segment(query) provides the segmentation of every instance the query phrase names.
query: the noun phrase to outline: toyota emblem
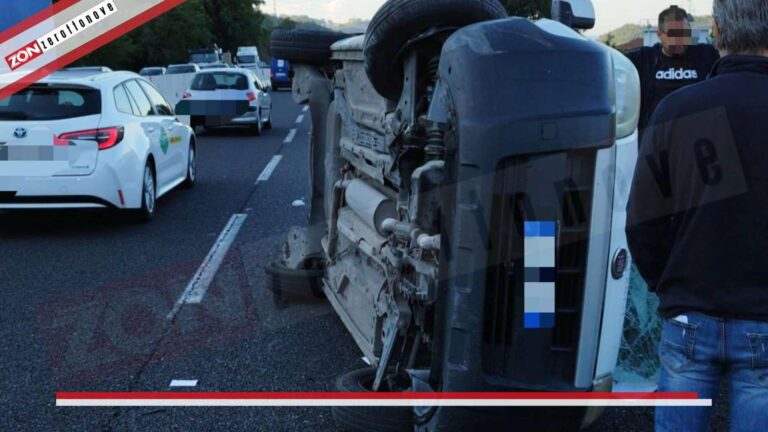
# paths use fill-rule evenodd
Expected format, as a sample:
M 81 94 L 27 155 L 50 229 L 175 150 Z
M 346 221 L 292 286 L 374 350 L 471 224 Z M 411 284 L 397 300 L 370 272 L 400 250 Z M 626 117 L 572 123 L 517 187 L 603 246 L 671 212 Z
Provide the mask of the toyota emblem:
M 27 130 L 24 128 L 16 128 L 13 133 L 14 137 L 21 139 L 25 138 L 27 135 Z

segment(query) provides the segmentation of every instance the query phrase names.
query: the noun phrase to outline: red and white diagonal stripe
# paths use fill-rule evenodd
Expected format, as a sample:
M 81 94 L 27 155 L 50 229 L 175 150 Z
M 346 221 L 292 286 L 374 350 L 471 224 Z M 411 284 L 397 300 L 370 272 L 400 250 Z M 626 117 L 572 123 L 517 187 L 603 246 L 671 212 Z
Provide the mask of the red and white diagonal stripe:
M 186 1 L 182 0 L 110 0 L 115 12 L 100 15 L 99 19 L 82 28 L 71 23 L 87 12 L 104 5 L 105 0 L 63 0 L 0 33 L 0 65 L 0 99 L 7 97 L 28 85 L 67 65 L 128 32 Z M 73 24 L 61 39 L 57 40 L 54 47 L 41 46 L 38 42 L 69 23 Z

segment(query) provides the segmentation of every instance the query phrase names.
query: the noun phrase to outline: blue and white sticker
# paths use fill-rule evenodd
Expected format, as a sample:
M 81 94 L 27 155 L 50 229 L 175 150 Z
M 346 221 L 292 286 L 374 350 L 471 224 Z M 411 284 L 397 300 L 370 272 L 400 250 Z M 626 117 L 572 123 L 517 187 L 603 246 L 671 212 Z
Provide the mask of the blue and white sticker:
M 553 328 L 555 324 L 555 314 L 556 242 L 556 222 L 543 222 L 529 221 L 524 223 L 524 328 L 529 329 L 544 329 Z

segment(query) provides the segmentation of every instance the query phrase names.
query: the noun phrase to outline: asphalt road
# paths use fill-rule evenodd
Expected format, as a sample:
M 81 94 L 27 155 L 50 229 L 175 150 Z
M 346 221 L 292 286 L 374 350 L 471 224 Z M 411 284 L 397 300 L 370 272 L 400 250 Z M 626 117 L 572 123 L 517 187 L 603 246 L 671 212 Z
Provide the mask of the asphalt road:
M 0 382 L 0 429 L 27 431 L 81 430 L 150 431 L 333 431 L 329 408 L 172 408 L 56 408 L 54 397 L 56 391 L 333 391 L 335 378 L 343 372 L 364 366 L 354 343 L 328 304 L 277 306 L 264 288 L 263 266 L 278 256 L 289 228 L 305 224 L 308 209 L 300 204 L 307 196 L 307 158 L 309 115 L 297 124 L 302 108 L 293 104 L 288 92 L 274 93 L 273 128 L 257 138 L 241 130 L 219 130 L 200 134 L 198 148 L 199 179 L 196 189 L 174 191 L 160 200 L 156 220 L 141 226 L 110 212 L 62 212 L 0 213 Z M 202 302 L 174 307 L 229 220 L 239 213 L 245 220 Z M 590 431 L 652 431 L 652 413 L 649 409 L 610 410 Z M 198 380 L 193 388 L 170 388 L 171 380 Z M 274 169 L 268 177 L 263 172 L 271 164 Z

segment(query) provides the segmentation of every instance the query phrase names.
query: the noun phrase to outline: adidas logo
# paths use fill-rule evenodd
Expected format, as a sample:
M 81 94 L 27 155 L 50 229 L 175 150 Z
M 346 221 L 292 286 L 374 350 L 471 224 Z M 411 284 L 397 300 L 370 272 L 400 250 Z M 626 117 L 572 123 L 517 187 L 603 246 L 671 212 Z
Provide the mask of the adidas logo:
M 681 68 L 677 69 L 671 68 L 665 71 L 658 71 L 656 75 L 656 80 L 685 80 L 698 79 L 698 74 L 696 70 L 685 70 Z

